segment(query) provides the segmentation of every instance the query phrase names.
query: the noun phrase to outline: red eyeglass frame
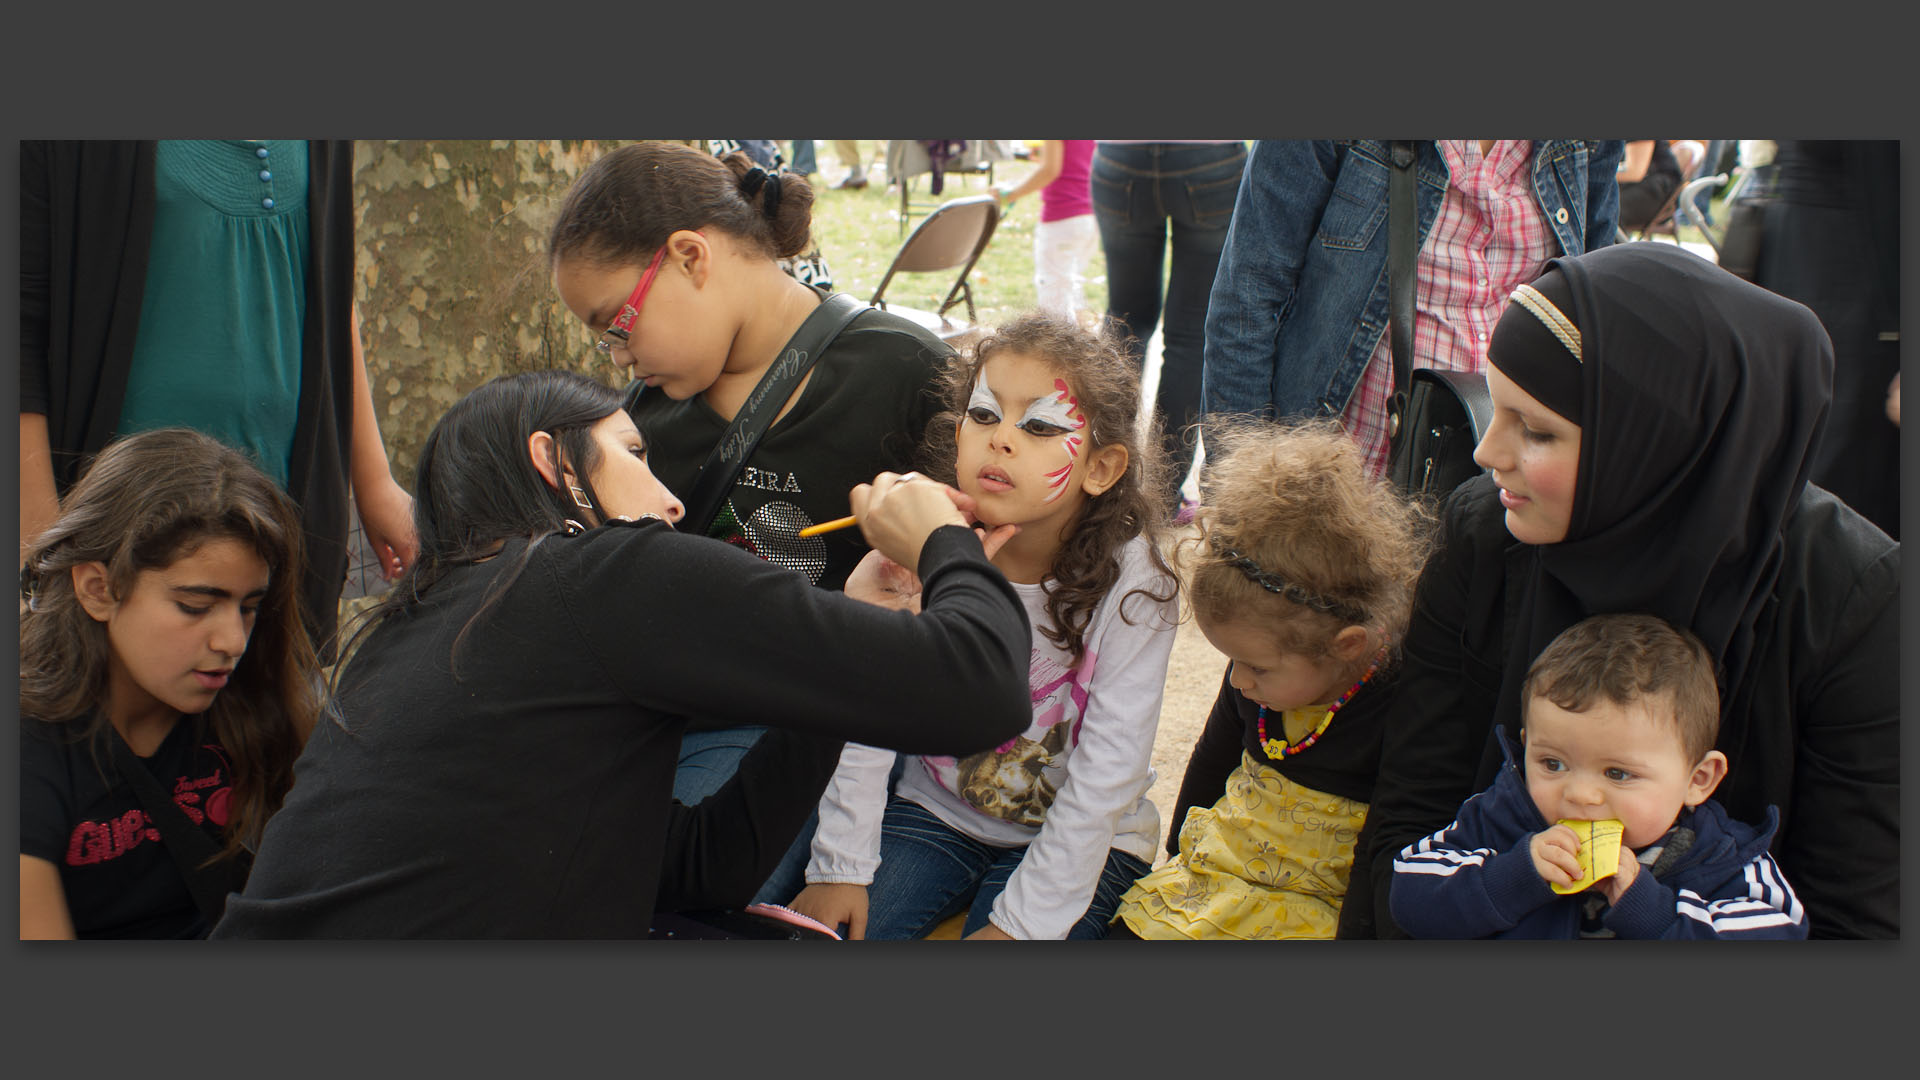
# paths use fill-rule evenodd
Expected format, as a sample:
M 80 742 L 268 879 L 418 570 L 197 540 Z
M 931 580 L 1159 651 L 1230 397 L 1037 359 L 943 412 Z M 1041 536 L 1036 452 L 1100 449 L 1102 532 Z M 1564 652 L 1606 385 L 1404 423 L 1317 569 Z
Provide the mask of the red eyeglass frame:
M 642 277 L 613 321 L 596 342 L 595 348 L 602 353 L 610 355 L 614 345 L 613 336 L 623 343 L 628 340 L 646 294 L 662 263 L 666 248 L 664 244 L 652 257 Z

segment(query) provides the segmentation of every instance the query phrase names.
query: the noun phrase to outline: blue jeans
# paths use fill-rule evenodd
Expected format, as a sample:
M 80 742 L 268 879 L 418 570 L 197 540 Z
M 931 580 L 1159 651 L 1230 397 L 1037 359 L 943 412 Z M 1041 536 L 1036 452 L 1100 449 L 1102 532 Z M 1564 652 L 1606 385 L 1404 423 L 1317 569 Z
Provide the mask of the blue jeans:
M 683 734 L 673 789 L 673 797 L 685 805 L 695 805 L 717 791 L 734 775 L 747 752 L 767 729 L 763 726 L 745 726 L 707 731 L 688 731 Z
M 791 140 L 792 158 L 790 165 L 792 171 L 803 175 L 807 175 L 817 171 L 814 140 Z
M 811 842 L 818 826 L 818 810 L 811 814 L 794 841 L 773 872 L 754 897 L 752 902 L 788 905 L 806 886 L 804 874 L 811 857 Z
M 809 817 L 785 855 L 754 898 L 753 902 L 786 905 L 806 887 L 805 872 L 811 856 L 811 843 L 819 825 L 817 809 Z M 908 755 L 897 755 L 888 780 L 888 788 L 891 792 L 908 760 Z
M 1161 420 L 1169 470 L 1164 495 L 1169 511 L 1178 509 L 1180 487 L 1191 466 L 1195 449 L 1190 429 L 1200 412 L 1203 347 L 1207 306 L 1247 156 L 1244 144 L 1099 143 L 1091 167 L 1091 190 L 1108 275 L 1108 316 L 1121 322 L 1133 340 L 1130 347 L 1137 363 L 1143 362 L 1145 345 L 1158 325 L 1162 333 L 1162 364 L 1155 404 Z M 1163 267 L 1170 234 L 1173 255 L 1162 296 Z
M 897 796 L 889 796 L 882 828 L 881 865 L 868 891 L 869 905 L 866 937 L 873 941 L 923 938 L 942 922 L 965 909 L 964 936 L 985 927 L 995 901 L 1026 852 L 1026 847 L 1002 848 L 980 843 L 953 830 L 928 810 Z M 1070 930 L 1068 939 L 1104 939 L 1122 894 L 1151 868 L 1143 859 L 1111 849 L 1088 909 Z

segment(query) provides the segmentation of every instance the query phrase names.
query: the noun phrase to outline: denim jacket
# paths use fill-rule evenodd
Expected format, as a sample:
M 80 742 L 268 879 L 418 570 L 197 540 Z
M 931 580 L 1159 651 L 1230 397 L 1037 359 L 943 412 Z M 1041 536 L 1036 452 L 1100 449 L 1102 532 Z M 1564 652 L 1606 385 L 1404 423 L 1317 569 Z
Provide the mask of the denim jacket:
M 1203 414 L 1252 413 L 1287 418 L 1341 415 L 1388 323 L 1388 235 L 1390 143 L 1377 140 L 1262 141 L 1255 144 L 1243 177 L 1209 302 L 1203 362 Z M 1614 242 L 1618 215 L 1616 170 L 1625 149 L 1622 141 L 1535 141 L 1530 162 L 1534 191 L 1563 254 L 1576 254 Z M 1433 141 L 1416 143 L 1417 235 L 1423 244 L 1440 210 L 1449 176 L 1448 166 Z

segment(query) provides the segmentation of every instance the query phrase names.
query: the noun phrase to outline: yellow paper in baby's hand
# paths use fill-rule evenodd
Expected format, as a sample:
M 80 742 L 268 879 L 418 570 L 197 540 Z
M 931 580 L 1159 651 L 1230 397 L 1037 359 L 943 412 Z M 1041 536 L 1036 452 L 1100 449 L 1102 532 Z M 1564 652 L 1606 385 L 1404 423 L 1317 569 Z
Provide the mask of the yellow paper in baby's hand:
M 1577 856 L 1582 873 L 1580 878 L 1570 885 L 1549 884 L 1553 891 L 1560 894 L 1572 894 L 1585 890 L 1597 881 L 1617 873 L 1620 846 L 1623 832 L 1623 823 L 1617 819 L 1589 820 L 1562 819 L 1556 823 L 1570 827 L 1579 839 Z

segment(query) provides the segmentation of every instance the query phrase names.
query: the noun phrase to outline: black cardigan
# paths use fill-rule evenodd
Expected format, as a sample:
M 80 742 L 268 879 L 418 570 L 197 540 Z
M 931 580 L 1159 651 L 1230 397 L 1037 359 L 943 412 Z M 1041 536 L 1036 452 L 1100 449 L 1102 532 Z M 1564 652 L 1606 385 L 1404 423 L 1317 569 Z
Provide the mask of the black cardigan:
M 1029 724 L 1029 627 L 1017 594 L 985 557 L 978 537 L 958 525 L 936 529 L 921 551 L 924 614 L 885 611 L 831 591 L 734 547 L 653 524 L 611 524 L 577 537 L 546 537 L 495 601 L 488 601 L 527 550 L 516 539 L 494 561 L 456 569 L 426 589 L 418 606 L 391 616 L 368 635 L 341 678 L 337 720 L 323 717 L 296 766 L 297 783 L 265 831 L 245 892 L 232 897 L 213 937 L 645 938 L 655 911 L 743 904 L 766 879 L 820 798 L 846 738 L 912 753 L 965 754 L 997 745 Z M 685 716 L 698 714 L 729 725 L 770 725 L 724 788 L 690 808 L 670 795 Z
M 86 462 L 115 436 L 137 336 L 155 209 L 155 145 L 153 141 L 24 141 L 21 150 L 21 412 L 46 415 L 56 489 L 63 494 L 78 478 Z M 306 578 L 302 591 L 310 635 L 323 645 L 333 632 L 347 565 L 349 474 L 353 410 L 352 279 L 354 260 L 351 141 L 309 141 L 309 257 L 299 410 L 290 459 L 289 493 L 299 505 L 306 528 Z
M 1748 679 L 1723 697 L 1718 747 L 1729 758 L 1729 772 L 1714 796 L 1736 820 L 1758 824 L 1774 804 L 1782 818 L 1770 850 L 1808 911 L 1812 937 L 1895 937 L 1899 927 L 1899 545 L 1824 490 L 1808 485 L 1786 528 L 1783 568 L 1756 628 Z M 1462 485 L 1444 507 L 1440 546 L 1420 580 L 1402 673 L 1391 692 L 1378 787 L 1369 814 L 1373 918 L 1380 936 L 1403 936 L 1387 914 L 1393 857 L 1401 848 L 1448 825 L 1464 800 L 1491 785 L 1502 758 L 1491 728 L 1509 631 L 1522 599 L 1508 583 L 1523 580 L 1528 548 L 1507 533 L 1496 487 L 1484 477 Z M 1357 873 L 1346 904 L 1365 903 L 1367 893 Z

